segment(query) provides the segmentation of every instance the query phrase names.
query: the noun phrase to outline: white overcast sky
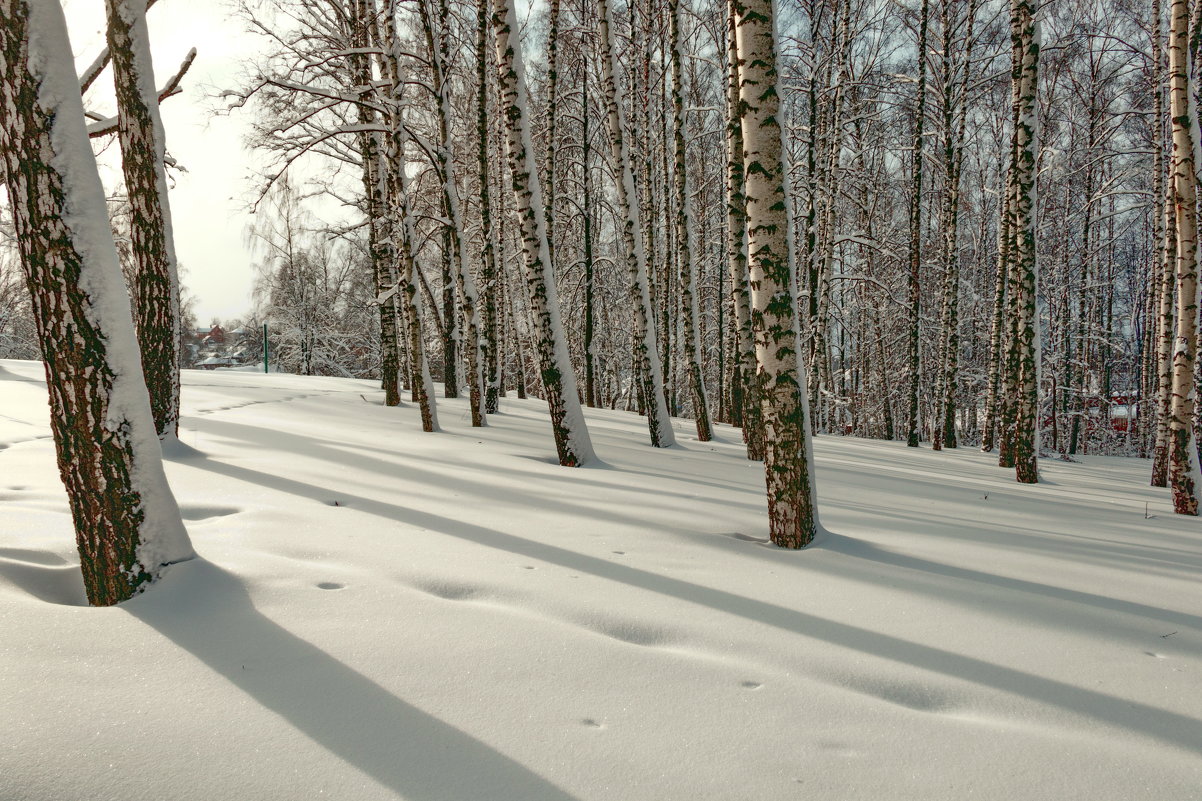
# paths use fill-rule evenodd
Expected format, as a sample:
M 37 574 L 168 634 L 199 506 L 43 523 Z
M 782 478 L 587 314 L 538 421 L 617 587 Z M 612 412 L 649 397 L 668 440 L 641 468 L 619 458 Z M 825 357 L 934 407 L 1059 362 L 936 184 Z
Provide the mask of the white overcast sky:
M 243 122 L 237 117 L 214 116 L 205 94 L 213 87 L 231 87 L 250 51 L 258 45 L 220 0 L 160 0 L 148 13 L 156 80 L 161 86 L 176 70 L 190 48 L 196 47 L 199 53 L 184 83 L 184 93 L 166 100 L 161 107 L 169 152 L 187 172 L 172 171 L 170 197 L 177 254 L 184 271 L 183 282 L 195 297 L 198 322 L 206 324 L 215 318 L 226 320 L 243 315 L 251 307 L 252 257 L 244 236 L 251 218 L 246 210 L 252 168 L 249 154 L 242 148 Z M 82 70 L 104 46 L 104 3 L 99 0 L 63 0 L 77 65 Z M 95 99 L 88 108 L 107 114 L 115 113 L 111 97 L 111 70 L 107 70 L 88 96 Z M 115 141 L 101 158 L 102 174 L 110 190 L 118 180 Z

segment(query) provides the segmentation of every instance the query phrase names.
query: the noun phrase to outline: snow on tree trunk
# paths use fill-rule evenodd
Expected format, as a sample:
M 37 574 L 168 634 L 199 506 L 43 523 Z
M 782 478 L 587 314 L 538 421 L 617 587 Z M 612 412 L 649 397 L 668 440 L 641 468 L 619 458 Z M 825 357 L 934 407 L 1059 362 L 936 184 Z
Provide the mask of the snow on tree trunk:
M 465 351 L 468 371 L 470 409 L 472 425 L 477 427 L 485 425 L 482 394 L 483 379 L 480 361 L 480 324 L 478 291 L 470 271 L 456 181 L 455 165 L 451 150 L 452 97 L 447 67 L 449 56 L 449 35 L 445 24 L 450 17 L 446 0 L 440 0 L 438 22 L 432 19 L 425 1 L 420 5 L 431 59 L 434 88 L 438 96 L 438 113 L 440 144 L 436 156 L 442 179 L 443 202 L 449 219 L 446 229 L 450 267 L 459 294 L 466 330 Z M 447 317 L 448 328 L 456 316 L 453 307 Z M 448 378 L 454 374 L 452 365 L 446 365 L 444 371 Z
M 365 161 L 380 165 L 384 180 L 377 183 L 386 199 L 378 204 L 377 214 L 386 215 L 384 226 L 389 255 L 400 262 L 398 286 L 406 332 L 412 402 L 419 404 L 423 430 L 430 433 L 438 429 L 436 402 L 426 356 L 420 291 L 417 284 L 414 250 L 415 235 L 407 185 L 405 154 L 406 131 L 401 116 L 403 85 L 400 72 L 394 0 L 386 0 L 381 9 L 378 26 L 370 26 L 379 40 L 382 66 L 389 96 L 387 145 L 382 156 L 373 144 L 371 153 L 364 153 Z M 367 87 L 371 84 L 369 63 L 356 84 Z M 357 5 L 364 21 L 372 19 L 365 6 Z M 360 104 L 361 123 L 366 124 L 367 106 Z
M 518 35 L 518 23 L 512 0 L 493 0 L 493 20 L 502 104 L 507 122 L 507 143 L 513 192 L 520 224 L 528 293 L 535 326 L 535 344 L 542 381 L 547 397 L 559 461 L 562 466 L 579 466 L 595 459 L 579 398 L 560 318 L 560 311 L 549 253 L 544 208 L 535 162 L 535 153 L 531 138 L 525 73 Z
M 1194 406 L 1194 375 L 1198 316 L 1197 173 L 1198 125 L 1191 87 L 1190 9 L 1188 0 L 1173 0 L 1170 9 L 1169 63 L 1170 111 L 1173 140 L 1171 170 L 1177 237 L 1175 270 L 1177 325 L 1172 357 L 1172 396 L 1169 419 L 1169 480 L 1175 513 L 1198 516 L 1202 478 L 1193 424 Z
M 670 17 L 672 94 L 672 117 L 674 148 L 674 177 L 676 196 L 676 229 L 679 272 L 682 348 L 689 379 L 689 387 L 699 441 L 709 441 L 713 436 L 701 363 L 701 356 L 697 325 L 699 313 L 694 285 L 695 226 L 694 212 L 687 171 L 682 81 L 683 42 L 680 27 L 680 0 L 669 0 L 668 12 Z
M 135 325 L 155 426 L 160 438 L 175 437 L 178 431 L 180 382 L 179 371 L 179 285 L 164 165 L 164 132 L 158 108 L 158 91 L 154 79 L 146 20 L 146 4 L 137 0 L 106 0 L 109 50 L 111 54 L 118 111 L 118 135 L 130 211 L 130 232 L 135 269 L 134 291 Z
M 1012 0 L 1012 35 L 1021 50 L 1014 77 L 1018 104 L 1015 132 L 1015 153 L 1016 195 L 1013 266 L 1017 277 L 1014 307 L 1017 312 L 1018 380 L 1015 409 L 1014 458 L 1017 480 L 1021 483 L 1038 483 L 1037 457 L 1039 446 L 1038 392 L 1039 388 L 1039 335 L 1036 305 L 1038 278 L 1036 235 L 1036 173 L 1038 149 L 1037 84 L 1040 44 L 1036 0 Z
M 162 467 L 161 452 L 147 394 L 127 296 L 109 226 L 105 198 L 86 133 L 82 106 L 62 9 L 54 0 L 0 0 L 0 144 L 23 271 L 30 291 L 45 366 L 59 470 L 69 498 L 87 595 L 92 605 L 113 605 L 129 598 L 160 576 L 164 566 L 195 556 Z
M 730 276 L 735 328 L 736 371 L 734 396 L 739 400 L 743 437 L 749 459 L 759 461 L 764 459 L 763 427 L 760 398 L 756 382 L 757 369 L 754 338 L 752 334 L 746 234 L 747 214 L 744 185 L 742 129 L 739 117 L 739 61 L 736 26 L 736 0 L 727 0 L 728 29 L 727 34 L 727 183 L 728 267 Z
M 744 148 L 744 167 L 748 221 L 747 229 L 753 323 L 764 417 L 766 481 L 771 541 L 781 547 L 801 548 L 813 541 L 818 525 L 812 466 L 805 374 L 801 368 L 796 287 L 781 127 L 777 117 L 780 107 L 772 0 L 738 0 L 738 49 L 740 56 L 740 102 Z
M 615 183 L 629 278 L 629 291 L 634 313 L 634 352 L 637 375 L 645 405 L 651 442 L 654 447 L 668 447 L 676 443 L 664 394 L 662 368 L 653 324 L 645 245 L 639 213 L 630 148 L 625 135 L 625 97 L 616 77 L 617 56 L 612 33 L 612 15 L 608 0 L 597 0 L 602 76 L 612 155 L 620 173 Z
M 357 106 L 357 117 L 362 129 L 357 136 L 362 163 L 362 178 L 366 209 L 369 253 L 376 285 L 381 337 L 382 385 L 385 391 L 385 406 L 398 406 L 401 401 L 400 389 L 401 351 L 398 340 L 397 323 L 398 312 L 395 240 L 389 228 L 388 176 L 386 166 L 381 160 L 379 138 L 369 129 L 376 125 L 375 111 L 361 102 Z M 354 0 L 353 11 L 355 15 L 352 40 L 358 49 L 365 49 L 370 40 L 368 10 L 360 0 Z M 355 52 L 349 59 L 354 74 L 353 80 L 365 93 L 371 81 L 371 64 L 366 52 Z

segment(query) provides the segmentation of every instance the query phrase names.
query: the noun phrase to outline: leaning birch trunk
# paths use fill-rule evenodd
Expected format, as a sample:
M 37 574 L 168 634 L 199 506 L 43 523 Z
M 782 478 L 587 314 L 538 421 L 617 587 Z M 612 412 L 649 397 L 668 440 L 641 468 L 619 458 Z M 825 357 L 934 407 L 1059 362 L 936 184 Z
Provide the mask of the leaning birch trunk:
M 616 56 L 611 30 L 611 13 L 608 0 L 597 0 L 597 6 L 603 88 L 609 129 L 612 156 L 619 170 L 616 188 L 619 212 L 622 216 L 622 234 L 630 282 L 629 292 L 634 311 L 634 356 L 646 412 L 651 442 L 654 447 L 670 447 L 675 441 L 664 393 L 660 359 L 652 317 L 645 245 L 640 219 L 629 146 L 625 134 L 625 98 L 616 78 Z
M 452 264 L 451 269 L 460 299 L 466 330 L 465 351 L 469 384 L 469 400 L 472 425 L 476 427 L 485 425 L 482 394 L 483 377 L 481 367 L 479 298 L 475 282 L 471 274 L 466 249 L 463 220 L 459 202 L 451 140 L 452 101 L 446 66 L 449 58 L 449 40 L 446 23 L 450 16 L 446 0 L 439 0 L 439 24 L 434 22 L 424 1 L 420 4 L 431 60 L 434 88 L 438 96 L 440 146 L 436 153 L 442 180 L 443 203 L 448 213 L 447 235 L 450 241 L 449 253 Z M 454 368 L 448 366 L 443 368 L 450 375 Z
M 681 297 L 681 315 L 682 355 L 687 366 L 689 386 L 699 442 L 710 441 L 712 433 L 706 390 L 702 370 L 697 321 L 699 314 L 695 290 L 693 257 L 696 252 L 693 204 L 689 185 L 686 161 L 686 146 L 684 134 L 682 75 L 683 47 L 680 25 L 680 0 L 669 0 L 671 47 L 672 99 L 672 115 L 674 150 L 674 177 L 676 196 L 676 225 Z
M 134 291 L 135 325 L 141 353 L 142 367 L 159 439 L 174 438 L 178 432 L 180 385 L 179 362 L 180 331 L 179 285 L 164 164 L 164 132 L 158 107 L 158 92 L 154 79 L 146 20 L 146 4 L 137 0 L 106 0 L 108 45 L 112 61 L 118 111 L 118 135 L 122 156 L 122 166 L 131 212 L 131 238 L 135 269 Z
M 1016 160 L 1015 255 L 1013 265 L 1017 272 L 1017 295 L 1015 299 L 1019 376 L 1015 415 L 1014 456 L 1017 482 L 1038 483 L 1037 457 L 1039 446 L 1038 394 L 1039 386 L 1039 331 L 1036 306 L 1038 275 L 1036 238 L 1037 118 L 1037 84 L 1040 41 L 1036 16 L 1038 12 L 1037 0 L 1011 0 L 1013 24 L 1021 50 L 1017 82 L 1018 112 L 1016 128 Z
M 757 371 L 755 345 L 751 323 L 746 232 L 747 214 L 744 186 L 742 126 L 739 117 L 739 61 L 736 26 L 736 0 L 727 0 L 728 29 L 727 124 L 727 184 L 728 266 L 731 284 L 736 356 L 736 387 L 741 406 L 742 434 L 749 460 L 762 461 L 764 457 L 764 437 L 760 399 L 756 383 Z
M 801 548 L 813 541 L 818 525 L 812 466 L 805 373 L 801 367 L 796 288 L 781 127 L 777 117 L 780 108 L 772 0 L 744 0 L 738 3 L 738 49 L 740 57 L 740 93 L 748 221 L 747 225 L 753 324 L 758 365 L 758 385 L 762 393 L 766 453 L 765 460 L 770 537 L 780 547 Z
M 165 476 L 124 285 L 110 231 L 104 193 L 89 144 L 65 20 L 60 5 L 52 0 L 0 0 L 0 150 L 22 267 L 29 287 L 46 375 L 59 470 L 68 495 L 88 600 L 95 606 L 113 605 L 134 596 L 161 575 L 163 567 L 195 555 Z
M 595 459 L 579 398 L 560 318 L 560 311 L 548 247 L 545 216 L 529 125 L 529 113 L 523 60 L 517 36 L 518 24 L 512 0 L 493 0 L 493 22 L 502 102 L 508 124 L 507 143 L 513 192 L 521 227 L 528 293 L 535 330 L 535 343 L 541 376 L 547 399 L 560 465 L 579 466 Z
M 1199 494 L 1202 490 L 1202 477 L 1193 425 L 1194 403 L 1194 370 L 1198 312 L 1197 179 L 1195 159 L 1199 133 L 1196 115 L 1191 103 L 1191 68 L 1189 55 L 1190 11 L 1188 0 L 1173 0 L 1170 9 L 1169 61 L 1170 115 L 1172 122 L 1172 142 L 1171 179 L 1174 196 L 1177 241 L 1175 274 L 1177 325 L 1172 357 L 1172 395 L 1169 419 L 1169 481 L 1176 513 L 1197 516 L 1199 512 Z
M 913 150 L 913 176 L 910 212 L 909 273 L 908 279 L 910 312 L 908 339 L 908 361 L 910 376 L 908 392 L 907 447 L 919 447 L 919 389 L 921 376 L 920 341 L 921 301 L 921 232 L 923 169 L 927 35 L 929 11 L 928 0 L 921 0 L 917 59 L 918 63 Z
M 422 309 L 414 251 L 413 215 L 409 202 L 405 158 L 406 133 L 401 116 L 403 86 L 399 62 L 396 22 L 396 0 L 384 0 L 378 26 L 371 26 L 371 31 L 378 38 L 382 69 L 389 97 L 387 120 L 389 133 L 383 155 L 375 144 L 375 136 L 371 134 L 371 153 L 365 153 L 365 162 L 381 165 L 382 179 L 374 185 L 384 198 L 371 204 L 384 219 L 389 257 L 399 260 L 398 289 L 406 332 L 411 394 L 411 400 L 419 406 L 423 431 L 432 432 L 438 429 L 436 402 L 426 356 Z M 360 86 L 370 86 L 370 69 L 361 82 Z M 371 20 L 363 6 L 361 20 Z M 366 109 L 360 105 L 362 123 Z M 359 9 L 364 0 L 356 0 Z

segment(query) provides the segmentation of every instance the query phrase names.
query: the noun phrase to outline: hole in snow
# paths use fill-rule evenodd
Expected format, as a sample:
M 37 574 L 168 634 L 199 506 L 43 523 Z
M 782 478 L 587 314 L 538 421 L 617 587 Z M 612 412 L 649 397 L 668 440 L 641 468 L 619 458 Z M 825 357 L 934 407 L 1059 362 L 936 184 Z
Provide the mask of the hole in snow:
M 328 590 L 339 590 L 345 588 L 346 585 L 336 582 L 321 582 L 316 585 L 319 589 Z

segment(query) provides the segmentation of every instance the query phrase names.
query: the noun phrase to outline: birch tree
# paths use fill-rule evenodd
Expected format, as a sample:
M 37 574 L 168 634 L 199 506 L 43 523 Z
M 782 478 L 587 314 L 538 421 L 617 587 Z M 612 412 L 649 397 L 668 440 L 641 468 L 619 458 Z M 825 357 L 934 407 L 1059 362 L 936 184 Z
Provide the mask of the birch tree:
M 1177 325 L 1172 358 L 1172 396 L 1169 420 L 1169 479 L 1175 513 L 1197 516 L 1199 512 L 1199 495 L 1202 491 L 1202 473 L 1194 430 L 1194 373 L 1196 356 L 1198 307 L 1197 180 L 1196 154 L 1199 143 L 1198 117 L 1193 105 L 1191 56 L 1196 49 L 1190 39 L 1190 8 L 1187 0 L 1173 0 L 1170 7 L 1168 68 L 1172 130 L 1171 181 L 1174 201 L 1177 245 L 1175 267 Z
M 154 77 L 146 20 L 146 4 L 135 0 L 106 0 L 108 47 L 111 55 L 118 111 L 118 131 L 125 182 L 131 210 L 132 253 L 136 264 L 134 289 L 136 324 L 144 376 L 159 438 L 176 437 L 178 429 L 180 384 L 179 371 L 179 285 L 164 164 L 164 132 L 158 106 L 158 91 Z
M 757 383 L 762 393 L 770 540 L 780 547 L 801 548 L 813 541 L 818 525 L 812 466 L 808 402 L 800 355 L 795 270 L 789 233 L 789 211 L 782 143 L 773 0 L 736 0 L 741 110 L 752 315 L 758 367 Z
M 653 323 L 643 228 L 640 221 L 631 154 L 626 135 L 625 97 L 616 77 L 617 59 L 612 31 L 611 10 L 608 0 L 597 0 L 598 21 L 603 89 L 612 157 L 619 170 L 615 184 L 619 210 L 622 241 L 629 277 L 629 294 L 634 310 L 633 343 L 636 379 L 640 384 L 652 446 L 668 447 L 676 443 L 665 399 L 660 357 Z
M 1011 0 L 1012 36 L 1018 52 L 1013 79 L 1015 84 L 1016 112 L 1014 131 L 1014 159 L 1011 168 L 1014 173 L 1014 256 L 1013 263 L 1015 296 L 1013 304 L 1018 374 L 1015 402 L 1014 459 L 1017 480 L 1021 483 L 1038 482 L 1037 460 L 1039 444 L 1039 338 L 1036 302 L 1038 271 L 1037 267 L 1035 189 L 1038 152 L 1037 87 L 1040 46 L 1036 0 Z
M 713 438 L 704 379 L 702 374 L 700 349 L 697 327 L 698 312 L 694 276 L 695 270 L 694 257 L 696 253 L 694 212 L 686 165 L 686 150 L 682 78 L 683 44 L 680 24 L 681 20 L 680 0 L 669 0 L 668 11 L 670 19 L 672 90 L 672 119 L 674 150 L 674 181 L 676 196 L 676 229 L 679 276 L 682 343 L 695 422 L 699 441 L 708 441 Z
M 132 597 L 160 576 L 165 566 L 195 556 L 165 475 L 125 291 L 107 219 L 104 195 L 88 140 L 65 20 L 56 0 L 0 0 L 0 147 L 23 271 L 31 294 L 50 397 L 51 427 L 76 532 L 85 589 L 92 605 L 112 605 Z
M 545 214 L 531 137 L 525 71 L 518 35 L 517 19 L 512 0 L 494 0 L 492 21 L 498 65 L 500 95 L 507 122 L 506 141 L 513 193 L 520 223 L 526 282 L 534 322 L 538 363 L 551 417 L 553 432 L 560 464 L 572 467 L 579 466 L 595 459 L 579 398 L 560 318 L 560 311 L 548 245 Z

